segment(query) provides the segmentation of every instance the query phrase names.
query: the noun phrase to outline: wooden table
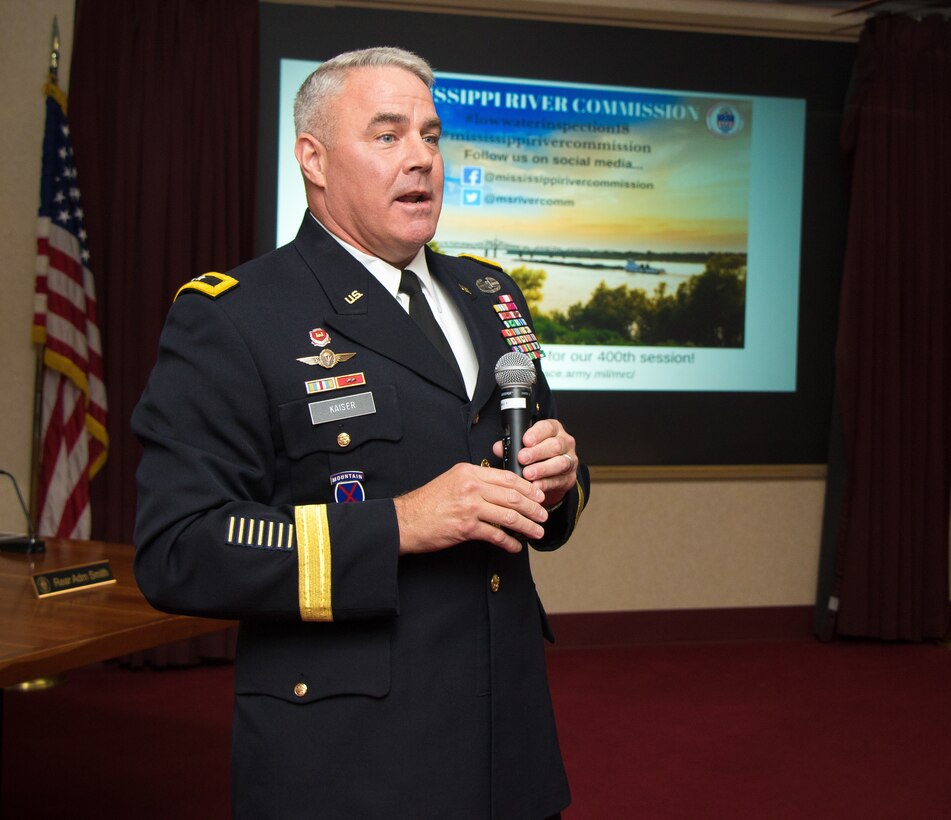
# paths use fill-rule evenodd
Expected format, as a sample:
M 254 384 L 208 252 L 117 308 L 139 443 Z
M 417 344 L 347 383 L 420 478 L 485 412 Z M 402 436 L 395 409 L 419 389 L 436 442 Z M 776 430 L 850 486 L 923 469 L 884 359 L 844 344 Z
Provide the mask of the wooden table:
M 0 771 L 2 763 L 3 687 L 58 675 L 73 669 L 180 640 L 230 628 L 237 622 L 165 614 L 154 609 L 147 602 L 136 584 L 132 566 L 133 548 L 129 545 L 100 542 L 47 539 L 45 553 L 26 555 L 0 553 Z M 31 574 L 91 563 L 108 559 L 116 583 L 39 599 L 35 594 Z
M 55 675 L 90 664 L 183 639 L 226 629 L 235 625 L 232 621 L 188 617 L 160 613 L 148 604 L 136 584 L 132 567 L 133 548 L 128 545 L 101 542 L 48 539 L 46 552 L 35 555 L 0 554 L 0 687 Z M 40 599 L 35 596 L 31 574 L 99 561 L 109 559 L 115 584 Z

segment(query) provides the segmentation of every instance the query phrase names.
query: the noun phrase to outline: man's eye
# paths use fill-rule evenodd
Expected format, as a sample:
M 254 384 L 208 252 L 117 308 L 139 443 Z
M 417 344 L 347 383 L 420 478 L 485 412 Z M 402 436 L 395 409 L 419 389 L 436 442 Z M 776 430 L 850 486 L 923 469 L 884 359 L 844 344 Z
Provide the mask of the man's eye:
M 395 141 L 395 136 L 392 134 L 384 134 L 379 137 L 381 142 L 387 143 L 391 143 Z
M 439 135 L 428 135 L 423 138 L 426 142 L 435 146 L 439 145 L 439 139 L 440 139 Z

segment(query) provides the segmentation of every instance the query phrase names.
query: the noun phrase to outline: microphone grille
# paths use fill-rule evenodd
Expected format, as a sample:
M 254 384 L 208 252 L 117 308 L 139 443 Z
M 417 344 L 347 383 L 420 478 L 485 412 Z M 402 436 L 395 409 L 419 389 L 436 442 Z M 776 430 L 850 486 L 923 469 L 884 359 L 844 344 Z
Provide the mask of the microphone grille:
M 525 354 L 518 351 L 512 351 L 501 356 L 495 367 L 495 376 L 497 384 L 501 387 L 520 386 L 530 387 L 536 383 L 536 372 L 531 359 Z

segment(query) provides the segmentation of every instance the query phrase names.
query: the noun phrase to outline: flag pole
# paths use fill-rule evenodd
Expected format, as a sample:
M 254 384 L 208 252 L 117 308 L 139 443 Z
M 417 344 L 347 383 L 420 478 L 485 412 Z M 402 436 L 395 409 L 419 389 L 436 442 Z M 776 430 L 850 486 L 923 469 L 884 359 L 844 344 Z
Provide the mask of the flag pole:
M 36 521 L 42 440 L 42 410 L 44 366 L 44 345 L 38 344 L 35 351 L 34 400 L 32 431 L 31 465 L 29 495 L 29 514 L 32 521 Z
M 58 83 L 58 77 L 60 41 L 57 17 L 54 15 L 52 24 L 51 35 L 50 58 L 49 71 L 51 82 Z
M 45 344 L 37 344 L 35 354 L 34 397 L 30 482 L 29 505 L 29 513 L 31 521 L 36 521 L 41 459 L 42 439 L 42 411 Z M 57 18 L 54 14 L 51 30 L 50 51 L 48 77 L 50 83 L 57 86 L 60 55 L 60 38 Z

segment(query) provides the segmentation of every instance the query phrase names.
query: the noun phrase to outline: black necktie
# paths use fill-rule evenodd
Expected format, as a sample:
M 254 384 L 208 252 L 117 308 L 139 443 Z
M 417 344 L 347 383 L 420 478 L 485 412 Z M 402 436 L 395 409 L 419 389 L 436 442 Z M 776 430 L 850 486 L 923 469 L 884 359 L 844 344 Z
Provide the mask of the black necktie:
M 410 270 L 403 270 L 398 291 L 409 296 L 409 315 L 423 332 L 457 375 L 464 386 L 465 383 L 457 361 L 449 345 L 447 340 L 435 318 L 425 296 L 422 291 L 420 282 L 416 274 Z

